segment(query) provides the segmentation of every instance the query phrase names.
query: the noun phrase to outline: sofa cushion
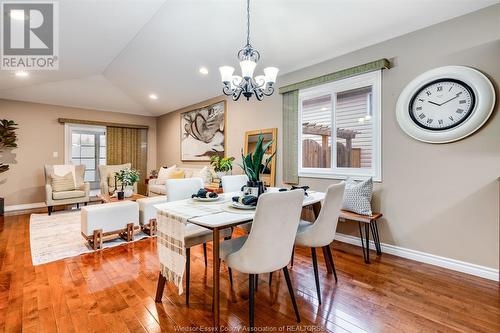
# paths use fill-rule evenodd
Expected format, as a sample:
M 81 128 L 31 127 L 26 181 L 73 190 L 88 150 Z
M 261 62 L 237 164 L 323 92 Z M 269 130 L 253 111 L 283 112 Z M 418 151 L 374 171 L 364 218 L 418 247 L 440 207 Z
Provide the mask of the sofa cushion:
M 149 187 L 149 191 L 158 194 L 165 195 L 166 193 L 166 189 L 165 185 L 159 184 L 150 184 Z
M 69 172 L 62 176 L 61 176 L 54 174 L 50 175 L 51 179 L 52 191 L 55 192 L 74 191 L 75 187 L 74 177 L 72 172 Z
M 158 173 L 157 179 L 157 183 L 160 184 L 165 184 L 167 179 L 168 179 L 170 173 L 176 170 L 176 165 L 174 165 L 170 167 L 161 167 Z
M 75 191 L 67 191 L 53 192 L 52 195 L 54 200 L 58 200 L 69 199 L 74 198 L 85 197 L 85 191 L 77 190 L 73 190 Z
M 368 216 L 372 214 L 371 203 L 373 187 L 373 183 L 372 178 L 367 179 L 362 181 L 357 181 L 349 177 L 346 181 L 344 193 L 343 204 L 342 209 L 359 214 Z

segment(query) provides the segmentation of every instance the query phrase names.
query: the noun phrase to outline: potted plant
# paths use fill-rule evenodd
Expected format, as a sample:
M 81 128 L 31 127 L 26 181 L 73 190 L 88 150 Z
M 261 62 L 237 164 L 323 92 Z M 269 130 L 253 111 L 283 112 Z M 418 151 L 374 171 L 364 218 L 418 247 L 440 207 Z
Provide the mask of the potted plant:
M 272 144 L 274 140 L 271 140 L 265 144 L 263 143 L 264 139 L 263 135 L 260 134 L 257 141 L 254 152 L 251 152 L 247 155 L 245 157 L 242 151 L 242 165 L 240 165 L 247 176 L 248 176 L 249 180 L 247 184 L 248 187 L 254 187 L 258 188 L 258 195 L 264 193 L 264 184 L 260 179 L 260 175 L 263 170 L 267 168 L 269 164 L 272 160 L 276 153 L 277 152 L 273 152 L 268 158 L 263 161 L 264 156 L 266 152 Z
M 232 164 L 234 160 L 234 157 L 228 157 L 220 158 L 219 156 L 215 155 L 210 158 L 210 164 L 214 170 L 218 178 L 221 179 L 222 177 L 223 176 L 228 174 L 232 169 Z
M 17 124 L 13 121 L 4 119 L 0 121 L 0 152 L 6 149 L 12 149 L 17 148 L 17 135 L 15 132 Z M 4 198 L 0 198 L 0 216 L 4 216 Z M 0 173 L 6 172 L 9 168 L 9 165 L 4 164 L 0 162 Z
M 117 196 L 120 201 L 124 197 L 130 197 L 134 194 L 134 190 L 133 185 L 138 182 L 140 177 L 139 175 L 139 171 L 134 169 L 123 169 L 115 173 L 115 185 L 119 181 L 121 184 L 121 191 L 117 191 Z

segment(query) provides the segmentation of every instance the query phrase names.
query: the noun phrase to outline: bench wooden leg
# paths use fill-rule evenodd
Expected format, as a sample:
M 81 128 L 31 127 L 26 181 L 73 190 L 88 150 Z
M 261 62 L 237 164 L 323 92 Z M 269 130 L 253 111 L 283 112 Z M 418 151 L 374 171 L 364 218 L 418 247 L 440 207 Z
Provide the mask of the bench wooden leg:
M 127 242 L 129 242 L 133 240 L 134 232 L 134 223 L 130 223 L 128 224 L 127 225 Z
M 93 231 L 93 235 L 91 243 L 92 248 L 95 250 L 102 249 L 103 238 L 102 235 L 102 229 L 98 229 Z
M 151 219 L 148 224 L 144 224 L 141 228 L 143 232 L 150 236 L 155 236 L 157 232 L 157 223 L 156 219 Z

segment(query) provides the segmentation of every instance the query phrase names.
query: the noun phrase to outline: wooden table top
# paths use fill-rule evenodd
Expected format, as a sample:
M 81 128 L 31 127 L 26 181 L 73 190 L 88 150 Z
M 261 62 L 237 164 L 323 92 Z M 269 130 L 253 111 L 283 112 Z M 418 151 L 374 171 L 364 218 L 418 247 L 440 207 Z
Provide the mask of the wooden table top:
M 139 199 L 146 198 L 146 196 L 139 194 L 134 194 L 130 197 L 126 197 L 122 200 L 117 200 L 119 199 L 115 196 L 111 196 L 108 194 L 103 194 L 105 195 L 100 195 L 100 199 L 104 202 L 106 203 L 122 201 L 126 200 L 131 201 L 135 201 Z

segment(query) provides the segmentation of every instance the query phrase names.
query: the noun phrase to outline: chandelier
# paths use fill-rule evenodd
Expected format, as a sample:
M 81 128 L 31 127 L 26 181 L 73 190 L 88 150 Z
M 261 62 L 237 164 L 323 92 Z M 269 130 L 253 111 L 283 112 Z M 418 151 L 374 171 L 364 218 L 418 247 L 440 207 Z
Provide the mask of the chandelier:
M 270 67 L 264 68 L 264 75 L 258 75 L 253 78 L 253 74 L 256 66 L 260 58 L 260 53 L 251 46 L 250 41 L 250 7 L 249 0 L 247 0 L 247 34 L 246 45 L 238 52 L 237 56 L 240 63 L 241 71 L 242 76 L 234 75 L 234 68 L 230 66 L 223 66 L 219 68 L 223 85 L 223 93 L 228 96 L 232 96 L 233 101 L 237 101 L 242 94 L 248 101 L 254 94 L 258 101 L 262 101 L 263 97 L 272 95 L 274 91 L 274 85 L 279 69 L 275 67 Z

